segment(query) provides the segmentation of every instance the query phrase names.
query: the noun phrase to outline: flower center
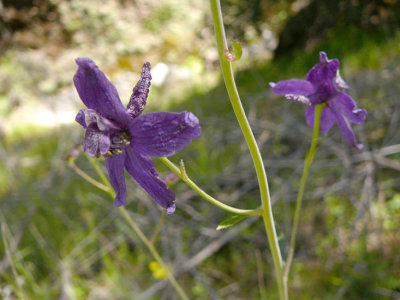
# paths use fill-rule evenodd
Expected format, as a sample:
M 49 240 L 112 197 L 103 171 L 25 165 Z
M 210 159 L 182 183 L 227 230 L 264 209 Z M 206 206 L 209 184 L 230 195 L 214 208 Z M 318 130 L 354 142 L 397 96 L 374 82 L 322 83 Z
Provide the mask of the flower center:
M 106 155 L 104 156 L 110 157 L 121 154 L 123 149 L 129 145 L 130 145 L 130 134 L 126 131 L 119 131 L 117 132 L 112 132 L 110 135 L 110 147 Z

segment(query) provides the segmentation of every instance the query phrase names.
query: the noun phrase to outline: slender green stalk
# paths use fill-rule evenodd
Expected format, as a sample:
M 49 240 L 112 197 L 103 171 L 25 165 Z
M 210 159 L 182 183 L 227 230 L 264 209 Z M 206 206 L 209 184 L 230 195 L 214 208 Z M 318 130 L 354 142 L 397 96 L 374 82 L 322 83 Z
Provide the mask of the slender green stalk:
M 109 191 L 109 187 L 106 186 L 94 179 L 89 175 L 78 167 L 73 160 L 70 160 L 68 163 L 71 168 L 87 181 L 91 183 L 91 184 L 104 191 L 107 192 Z
M 190 299 L 188 297 L 173 276 L 168 267 L 164 262 L 151 242 L 147 238 L 137 225 L 133 220 L 126 209 L 123 206 L 119 208 L 124 218 L 146 246 L 149 250 L 155 259 L 163 269 L 168 279 L 177 292 L 181 298 L 181 299 L 188 300 Z
M 293 259 L 297 233 L 298 225 L 300 217 L 301 207 L 306 183 L 308 175 L 309 169 L 312 163 L 316 152 L 318 139 L 319 135 L 320 121 L 322 109 L 327 105 L 324 103 L 316 106 L 315 112 L 314 123 L 313 136 L 312 141 L 309 152 L 307 153 L 304 165 L 303 173 L 301 179 L 296 205 L 292 227 L 292 232 L 288 257 L 285 268 L 284 273 L 284 278 L 287 283 L 290 270 Z
M 235 214 L 244 215 L 261 215 L 261 210 L 249 210 L 236 208 L 225 204 L 221 202 L 209 195 L 205 192 L 199 187 L 187 176 L 186 171 L 183 171 L 170 161 L 168 158 L 163 157 L 159 159 L 169 168 L 175 173 L 188 185 L 194 190 L 201 196 L 208 201 L 218 207 L 222 209 Z
M 178 283 L 166 264 L 165 263 L 150 240 L 144 234 L 139 227 L 133 220 L 127 210 L 123 207 L 119 207 L 120 212 L 124 218 L 140 239 L 145 245 L 155 259 L 163 269 L 168 279 L 182 300 L 189 300 L 188 296 L 185 293 Z M 112 199 L 114 199 L 116 195 L 107 178 L 98 165 L 96 159 L 89 157 L 91 156 L 86 155 L 89 161 L 107 188 L 105 191 L 109 194 Z M 93 179 L 88 181 L 98 187 L 100 187 L 96 184 L 93 183 L 98 181 Z M 77 173 L 82 176 L 80 172 Z M 85 175 L 83 178 L 87 179 Z
M 242 106 L 235 82 L 231 63 L 224 57 L 224 53 L 228 48 L 226 40 L 220 4 L 220 0 L 210 0 L 212 15 L 215 29 L 217 44 L 222 72 L 231 103 L 251 154 L 256 171 L 259 184 L 262 204 L 262 214 L 274 263 L 278 284 L 280 299 L 287 299 L 287 288 L 283 279 L 283 264 L 274 222 L 267 178 L 261 155 L 258 148 L 257 144 Z
M 154 245 L 163 226 L 165 221 L 166 214 L 166 210 L 164 209 L 163 209 L 161 215 L 160 220 L 155 229 L 151 239 L 150 240 L 151 244 L 153 244 Z
M 111 186 L 109 181 L 106 176 L 101 169 L 97 163 L 97 159 L 89 156 L 85 151 L 85 156 L 91 164 L 100 178 L 104 185 L 106 185 L 109 191 L 107 192 L 113 194 L 112 196 L 115 197 L 113 188 Z

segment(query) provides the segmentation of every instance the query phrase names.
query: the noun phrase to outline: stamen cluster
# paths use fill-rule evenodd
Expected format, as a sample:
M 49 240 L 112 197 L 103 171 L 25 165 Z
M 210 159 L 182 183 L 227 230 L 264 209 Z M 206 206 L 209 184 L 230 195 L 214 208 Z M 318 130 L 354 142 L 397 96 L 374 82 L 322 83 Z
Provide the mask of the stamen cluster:
M 122 154 L 124 148 L 130 145 L 130 141 L 131 137 L 128 131 L 122 131 L 122 132 L 118 132 L 111 134 L 111 141 L 110 148 L 105 156 L 108 157 L 113 157 L 111 156 Z

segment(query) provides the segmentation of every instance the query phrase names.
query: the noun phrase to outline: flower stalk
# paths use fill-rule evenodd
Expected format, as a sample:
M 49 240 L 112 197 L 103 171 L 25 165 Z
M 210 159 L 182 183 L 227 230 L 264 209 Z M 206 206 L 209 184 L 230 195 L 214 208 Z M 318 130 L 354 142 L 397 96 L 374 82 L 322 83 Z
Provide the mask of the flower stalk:
M 203 190 L 199 187 L 188 177 L 182 162 L 179 169 L 175 164 L 173 164 L 167 157 L 163 157 L 159 159 L 169 168 L 176 174 L 188 185 L 202 197 L 214 205 L 224 210 L 235 214 L 242 215 L 260 215 L 263 213 L 259 210 L 253 210 L 241 209 L 230 206 L 225 204 L 221 202 L 209 195 Z
M 99 189 L 104 191 L 108 193 L 109 191 L 109 187 L 104 185 L 93 178 L 81 169 L 76 165 L 74 159 L 69 159 L 68 164 L 74 171 L 84 179 L 90 183 L 95 186 Z
M 135 222 L 133 220 L 124 206 L 118 208 L 124 218 L 135 232 L 143 243 L 144 243 L 154 258 L 159 264 L 162 268 L 171 284 L 182 300 L 189 300 L 188 296 L 185 293 L 176 280 L 173 274 L 169 270 L 168 266 L 164 262 L 154 246 L 146 237 Z
M 292 231 L 289 249 L 289 252 L 285 267 L 284 274 L 284 279 L 286 283 L 287 283 L 294 254 L 297 232 L 300 217 L 302 201 L 309 170 L 314 158 L 317 148 L 317 144 L 319 135 L 320 127 L 321 114 L 322 110 L 327 104 L 323 103 L 316 105 L 315 112 L 313 133 L 312 142 L 309 150 L 306 156 L 298 194 L 292 227 Z
M 261 155 L 249 123 L 247 119 L 236 87 L 231 63 L 224 56 L 225 50 L 228 49 L 223 22 L 221 8 L 219 0 L 210 0 L 212 14 L 216 37 L 217 45 L 221 67 L 226 88 L 234 111 L 245 139 L 250 151 L 256 171 L 257 177 L 259 183 L 262 206 L 262 215 L 273 259 L 278 284 L 280 299 L 287 299 L 287 288 L 283 276 L 283 264 L 274 222 L 267 178 Z
M 189 300 L 188 296 L 185 293 L 179 284 L 176 280 L 173 274 L 165 263 L 161 257 L 153 244 L 153 242 L 149 240 L 141 230 L 138 225 L 134 222 L 129 213 L 122 205 L 119 209 L 123 217 L 151 253 L 153 257 L 159 264 L 163 269 L 165 273 L 167 278 L 179 296 L 183 300 Z M 96 159 L 91 157 L 85 153 L 86 158 L 87 158 L 93 167 L 103 183 L 101 184 L 87 174 L 81 170 L 74 164 L 72 168 L 81 176 L 89 182 L 99 188 L 108 193 L 111 198 L 115 199 L 116 194 L 112 188 L 110 183 L 105 175 L 97 163 Z M 101 188 L 99 185 L 107 187 L 105 189 Z M 92 180 L 88 180 L 89 177 Z

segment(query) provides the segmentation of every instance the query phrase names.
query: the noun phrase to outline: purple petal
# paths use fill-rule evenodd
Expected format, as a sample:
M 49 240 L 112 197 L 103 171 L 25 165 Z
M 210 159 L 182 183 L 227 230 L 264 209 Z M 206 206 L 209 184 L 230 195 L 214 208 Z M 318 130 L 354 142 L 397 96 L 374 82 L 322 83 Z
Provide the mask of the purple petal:
M 125 166 L 130 175 L 134 178 L 139 185 L 148 193 L 157 204 L 166 209 L 166 213 L 169 215 L 175 211 L 175 205 L 174 201 L 175 197 L 174 193 L 168 188 L 166 183 L 160 178 L 154 166 L 153 162 L 149 156 L 143 155 L 135 151 L 132 148 L 128 147 L 126 149 L 126 157 Z
M 84 146 L 84 150 L 92 157 L 99 156 L 99 154 L 104 155 L 107 153 L 110 147 L 110 140 L 108 136 L 101 131 L 99 129 L 95 123 L 91 123 L 87 128 L 85 133 Z
M 338 111 L 332 110 L 334 114 L 336 119 L 336 123 L 337 123 L 340 130 L 341 130 L 342 134 L 345 139 L 350 145 L 355 147 L 361 150 L 363 147 L 363 145 L 357 143 L 354 133 L 347 119 Z
M 135 118 L 140 115 L 140 114 L 144 109 L 148 96 L 151 83 L 150 63 L 146 62 L 143 66 L 140 78 L 138 82 L 134 88 L 129 102 L 127 106 L 127 110 L 131 117 Z
M 320 132 L 325 135 L 327 134 L 335 122 L 336 118 L 333 112 L 330 108 L 326 107 L 324 107 L 321 113 L 320 126 Z M 306 119 L 307 123 L 310 128 L 314 128 L 314 124 L 315 106 L 311 106 L 307 108 L 306 113 Z
M 320 59 L 320 63 L 328 63 L 329 61 L 329 60 L 326 53 L 322 51 L 319 53 Z
M 309 127 L 312 128 L 314 127 L 314 118 L 315 110 L 315 106 L 308 106 L 305 112 L 306 121 Z
M 320 126 L 320 130 L 324 135 L 328 135 L 327 134 L 335 122 L 335 117 L 334 112 L 328 107 L 324 107 L 321 114 Z
M 348 89 L 348 85 L 346 83 L 340 75 L 340 73 L 338 69 L 336 77 L 335 82 L 337 86 L 344 89 Z
M 311 105 L 312 104 L 310 100 L 310 99 L 305 96 L 302 95 L 288 94 L 284 96 L 286 97 L 286 99 L 296 102 L 299 102 L 307 105 Z
M 145 114 L 133 120 L 129 126 L 129 130 L 131 135 L 131 143 L 134 150 L 143 154 L 156 157 L 170 156 L 175 154 L 181 150 L 190 143 L 193 138 L 199 138 L 201 131 L 198 118 L 193 114 L 189 112 L 176 113 L 166 112 L 154 112 Z
M 87 107 L 96 111 L 104 117 L 123 125 L 128 123 L 130 119 L 129 115 L 125 110 L 120 100 L 116 89 L 103 73 L 90 58 L 79 58 L 75 60 L 79 67 L 78 70 L 74 76 L 74 83 L 80 97 Z
M 84 111 L 85 122 L 88 127 L 92 123 L 96 124 L 100 131 L 107 131 L 111 129 L 120 130 L 124 129 L 123 128 L 114 122 L 109 120 L 110 119 L 105 118 L 98 114 L 95 110 L 91 109 L 89 109 Z
M 122 206 L 126 205 L 126 188 L 124 172 L 124 167 L 127 154 L 123 153 L 118 155 L 110 157 L 106 157 L 105 162 L 109 175 L 110 182 L 117 194 L 113 204 L 116 206 Z
M 82 127 L 86 129 L 87 125 L 86 127 L 85 116 L 85 110 L 83 109 L 81 109 L 76 116 L 75 121 L 79 123 Z
M 99 151 L 101 155 L 106 155 L 108 152 L 110 148 L 111 144 L 110 137 L 108 135 L 102 134 L 99 139 Z
M 347 94 L 343 92 L 339 92 L 333 99 L 329 100 L 329 105 L 336 109 L 340 110 L 349 120 L 351 122 L 357 124 L 361 124 L 365 121 L 367 113 L 365 109 L 356 109 L 357 105 L 354 99 L 353 99 Z
M 282 95 L 287 96 L 289 95 L 306 96 L 310 95 L 314 93 L 314 89 L 313 85 L 309 82 L 304 80 L 292 79 L 284 81 L 281 81 L 277 83 L 270 83 L 271 89 L 271 91 L 278 95 Z M 299 101 L 302 102 L 304 101 Z
M 312 68 L 308 73 L 305 80 L 309 81 L 314 84 L 323 81 L 330 81 L 335 78 L 336 80 L 337 70 L 338 70 L 340 65 L 339 60 L 335 59 L 329 60 L 327 57 L 326 53 L 322 52 L 320 52 L 320 63 L 319 63 Z

